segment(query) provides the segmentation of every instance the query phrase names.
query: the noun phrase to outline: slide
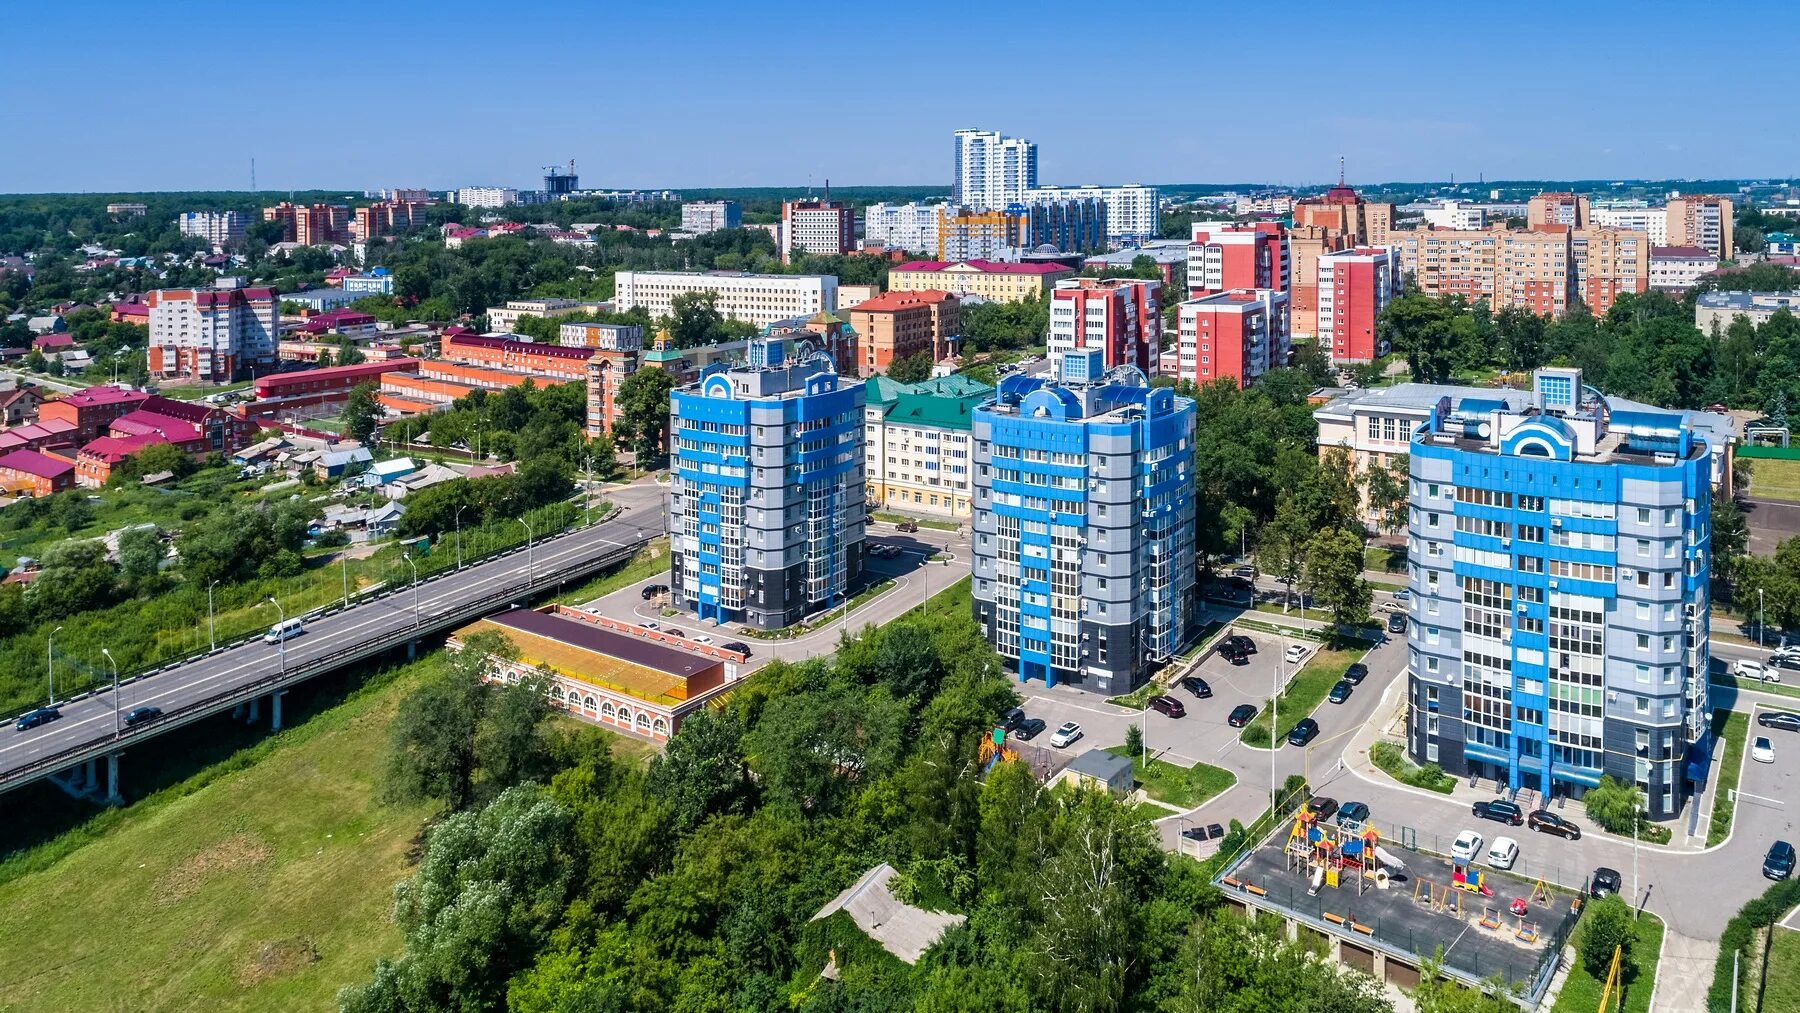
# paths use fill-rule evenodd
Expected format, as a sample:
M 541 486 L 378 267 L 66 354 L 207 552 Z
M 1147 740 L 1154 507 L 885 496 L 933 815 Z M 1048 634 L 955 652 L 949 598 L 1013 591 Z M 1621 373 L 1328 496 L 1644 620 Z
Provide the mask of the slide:
M 1406 865 L 1397 857 L 1379 846 L 1375 846 L 1374 851 L 1375 858 L 1383 865 L 1393 869 L 1404 870 Z
M 1325 875 L 1325 871 L 1322 865 L 1315 868 L 1309 891 L 1309 895 L 1317 895 L 1321 889 Z

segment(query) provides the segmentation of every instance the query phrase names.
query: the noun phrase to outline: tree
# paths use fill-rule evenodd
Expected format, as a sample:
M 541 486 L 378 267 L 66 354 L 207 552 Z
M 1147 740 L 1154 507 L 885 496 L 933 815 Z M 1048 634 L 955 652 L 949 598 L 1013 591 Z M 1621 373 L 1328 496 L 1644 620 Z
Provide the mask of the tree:
M 1621 974 L 1625 975 L 1633 967 L 1632 948 L 1636 940 L 1636 927 L 1630 906 L 1618 895 L 1610 895 L 1587 904 L 1583 912 L 1577 942 L 1578 952 L 1584 968 L 1594 977 L 1603 981 L 1607 978 L 1615 951 L 1620 951 Z
M 1134 723 L 1127 726 L 1124 745 L 1127 753 L 1135 760 L 1143 753 L 1143 740 L 1142 731 L 1139 725 Z
M 676 735 L 669 742 L 667 748 L 652 759 L 646 779 L 646 790 L 669 803 L 677 832 L 688 833 L 710 816 L 741 811 L 748 799 L 749 787 L 742 742 L 744 731 L 742 722 L 733 715 L 701 708 L 684 719 Z
M 540 779 L 550 774 L 550 747 L 542 726 L 552 711 L 549 698 L 552 675 L 546 670 L 522 678 L 487 696 L 473 745 L 473 760 L 480 773 L 481 791 L 489 796 L 526 781 Z
M 1292 497 L 1284 494 L 1276 509 L 1274 519 L 1264 526 L 1259 534 L 1256 555 L 1256 566 L 1259 571 L 1273 576 L 1287 584 L 1291 595 L 1302 577 L 1313 532 L 1295 505 Z
M 930 378 L 934 363 L 929 352 L 921 352 L 895 359 L 890 363 L 886 372 L 888 378 L 898 383 L 917 383 Z
M 1646 812 L 1643 792 L 1637 785 L 1617 780 L 1608 775 L 1603 775 L 1597 787 L 1588 789 L 1583 798 L 1589 816 L 1604 829 L 1613 833 L 1630 835 Z
M 487 658 L 472 640 L 449 661 L 446 672 L 409 695 L 402 703 L 392 725 L 386 775 L 387 794 L 398 799 L 440 798 L 452 809 L 462 809 L 473 798 L 477 764 L 476 739 L 489 690 L 481 677 Z
M 896 767 L 904 746 L 903 734 L 909 717 L 905 705 L 883 689 L 838 686 L 824 691 L 783 697 L 770 702 L 744 744 L 770 800 L 814 816 L 835 811 L 852 783 L 882 776 Z
M 120 535 L 117 556 L 121 574 L 135 587 L 140 587 L 157 574 L 166 553 L 159 530 L 154 526 L 130 528 Z
M 1363 474 L 1363 487 L 1370 509 L 1378 519 L 1378 530 L 1388 533 L 1399 531 L 1405 523 L 1408 506 L 1408 485 L 1410 478 L 1410 466 L 1409 455 L 1401 454 L 1393 456 L 1385 466 L 1373 461 Z
M 1733 498 L 1716 490 L 1712 497 L 1711 510 L 1713 559 L 1711 573 L 1715 580 L 1730 584 L 1737 572 L 1748 545 L 1748 528 L 1744 514 Z
M 158 443 L 146 447 L 130 456 L 111 472 L 108 478 L 108 485 L 133 483 L 148 475 L 170 473 L 179 478 L 191 474 L 197 466 L 193 456 L 171 443 Z
M 634 372 L 620 384 L 618 395 L 619 415 L 615 425 L 618 436 L 631 447 L 639 467 L 647 469 L 660 455 L 665 445 L 670 409 L 670 394 L 674 386 L 673 376 L 659 368 L 648 367 Z
M 348 395 L 343 413 L 349 435 L 365 446 L 373 446 L 383 410 L 377 400 L 378 388 L 373 382 L 364 382 L 354 387 Z
M 1350 532 L 1339 529 L 1329 529 L 1316 534 L 1306 552 L 1306 585 L 1339 627 L 1360 625 L 1368 620 L 1372 603 L 1372 588 L 1362 575 L 1364 559 L 1362 541 Z
M 617 475 L 619 468 L 613 436 L 609 433 L 589 442 L 587 458 L 584 463 L 591 471 L 593 475 L 603 481 L 610 480 Z

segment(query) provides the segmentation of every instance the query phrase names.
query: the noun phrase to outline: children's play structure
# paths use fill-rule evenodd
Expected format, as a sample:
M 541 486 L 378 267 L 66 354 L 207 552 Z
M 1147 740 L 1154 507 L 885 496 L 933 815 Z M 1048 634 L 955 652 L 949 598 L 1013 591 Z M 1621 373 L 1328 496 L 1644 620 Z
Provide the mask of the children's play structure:
M 1317 895 L 1323 887 L 1344 888 L 1346 878 L 1355 885 L 1359 895 L 1371 885 L 1378 889 L 1386 889 L 1392 876 L 1405 869 L 1404 862 L 1378 846 L 1379 834 L 1373 827 L 1354 832 L 1319 821 L 1310 811 L 1303 809 L 1295 818 L 1285 849 L 1289 870 L 1303 874 L 1309 882 L 1309 895 Z
M 989 738 L 983 741 L 979 751 L 979 760 L 982 765 L 982 775 L 986 775 L 996 763 L 1013 761 L 1018 758 L 1017 752 L 1006 745 L 1004 728 L 995 728 Z

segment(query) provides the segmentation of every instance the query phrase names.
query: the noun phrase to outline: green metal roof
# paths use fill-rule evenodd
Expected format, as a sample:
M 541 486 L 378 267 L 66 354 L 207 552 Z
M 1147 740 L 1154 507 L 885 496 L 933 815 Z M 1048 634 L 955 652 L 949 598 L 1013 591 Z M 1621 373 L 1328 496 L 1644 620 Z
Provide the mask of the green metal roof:
M 901 384 L 883 376 L 872 377 L 864 384 L 867 404 L 884 409 L 888 422 L 966 431 L 972 429 L 972 411 L 993 395 L 996 389 L 964 376 L 955 374 L 914 384 Z

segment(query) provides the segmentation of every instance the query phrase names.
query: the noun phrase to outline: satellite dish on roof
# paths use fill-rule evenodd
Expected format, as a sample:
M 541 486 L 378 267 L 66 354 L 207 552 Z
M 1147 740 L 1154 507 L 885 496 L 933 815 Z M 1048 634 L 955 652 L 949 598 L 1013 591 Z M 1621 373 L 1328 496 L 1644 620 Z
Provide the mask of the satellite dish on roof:
M 1491 424 L 1485 421 L 1478 424 L 1477 429 L 1477 433 L 1481 438 L 1486 438 L 1490 435 L 1491 429 Z

